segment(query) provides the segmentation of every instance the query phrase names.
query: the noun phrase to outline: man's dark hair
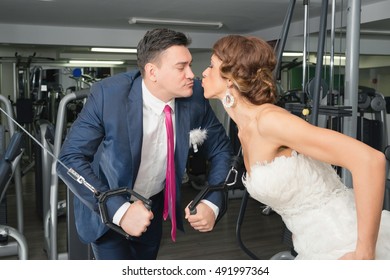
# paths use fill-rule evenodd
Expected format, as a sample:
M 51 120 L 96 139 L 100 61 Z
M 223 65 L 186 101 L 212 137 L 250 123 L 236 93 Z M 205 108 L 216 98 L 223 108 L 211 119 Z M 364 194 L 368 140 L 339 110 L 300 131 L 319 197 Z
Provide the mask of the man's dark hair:
M 142 76 L 144 76 L 144 68 L 146 64 L 157 59 L 160 54 L 167 49 L 172 46 L 187 46 L 191 43 L 191 39 L 184 34 L 184 33 L 164 28 L 157 28 L 146 33 L 139 43 L 137 47 L 137 63 Z

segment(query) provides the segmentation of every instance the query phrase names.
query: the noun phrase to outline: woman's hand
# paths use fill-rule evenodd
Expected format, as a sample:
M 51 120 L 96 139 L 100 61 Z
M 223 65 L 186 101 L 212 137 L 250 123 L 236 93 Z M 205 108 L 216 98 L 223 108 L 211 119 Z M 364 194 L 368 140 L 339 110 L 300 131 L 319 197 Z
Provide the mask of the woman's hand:
M 341 257 L 338 259 L 343 260 L 371 260 L 375 259 L 375 256 L 370 255 L 372 254 L 363 255 L 359 254 L 355 251 L 351 252 L 349 252 L 345 254 Z

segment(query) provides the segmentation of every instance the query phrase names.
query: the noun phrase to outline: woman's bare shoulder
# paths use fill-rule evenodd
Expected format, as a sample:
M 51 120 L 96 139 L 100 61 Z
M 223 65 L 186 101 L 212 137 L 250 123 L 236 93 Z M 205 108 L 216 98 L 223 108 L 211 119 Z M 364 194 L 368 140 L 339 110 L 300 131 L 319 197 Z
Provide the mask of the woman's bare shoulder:
M 283 108 L 273 104 L 263 104 L 259 109 L 257 116 L 258 125 L 259 124 L 264 124 L 277 123 L 280 118 L 284 116 L 285 117 L 290 117 L 291 113 Z
M 295 127 L 299 127 L 302 122 L 306 122 L 302 118 L 298 117 L 285 109 L 281 107 L 271 104 L 266 104 L 259 112 L 257 116 L 257 129 L 260 134 L 264 136 L 269 135 L 284 135 L 287 131 L 291 131 Z

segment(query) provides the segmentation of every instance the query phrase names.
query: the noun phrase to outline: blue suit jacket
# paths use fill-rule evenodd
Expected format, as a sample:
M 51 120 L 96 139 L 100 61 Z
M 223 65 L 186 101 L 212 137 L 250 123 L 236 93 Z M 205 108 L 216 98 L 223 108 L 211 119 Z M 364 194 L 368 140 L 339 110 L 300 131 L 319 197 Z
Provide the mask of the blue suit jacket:
M 101 192 L 123 187 L 132 188 L 136 179 L 140 164 L 143 133 L 143 120 L 142 79 L 138 71 L 119 74 L 96 83 L 92 87 L 87 101 L 66 137 L 59 156 L 60 161 L 80 174 L 89 183 Z M 223 127 L 217 119 L 208 102 L 203 95 L 203 90 L 199 82 L 195 82 L 193 94 L 190 98 L 176 98 L 175 105 L 176 136 L 175 159 L 177 190 L 177 224 L 179 229 L 183 230 L 183 209 L 180 202 L 181 198 L 180 188 L 187 161 L 189 150 L 189 131 L 196 128 L 206 129 L 208 137 L 199 149 L 210 162 L 210 167 L 208 181 L 210 185 L 218 184 L 224 181 L 230 167 L 232 153 L 229 139 Z M 86 243 L 93 242 L 109 229 L 101 221 L 96 198 L 90 190 L 71 179 L 62 165 L 58 164 L 57 170 L 60 177 L 75 195 L 75 210 L 76 226 L 81 239 Z M 110 220 L 118 209 L 128 198 L 120 196 L 115 196 L 107 201 L 108 213 Z M 222 198 L 219 192 L 212 192 L 207 199 L 220 206 Z

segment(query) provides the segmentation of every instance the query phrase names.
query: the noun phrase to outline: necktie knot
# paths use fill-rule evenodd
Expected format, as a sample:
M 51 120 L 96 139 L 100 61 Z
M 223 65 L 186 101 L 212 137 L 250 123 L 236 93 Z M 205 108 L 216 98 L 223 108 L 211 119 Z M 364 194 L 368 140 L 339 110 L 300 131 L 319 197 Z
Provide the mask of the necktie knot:
M 165 105 L 164 110 L 163 110 L 165 115 L 169 114 L 170 116 L 171 114 L 171 107 L 169 105 Z

